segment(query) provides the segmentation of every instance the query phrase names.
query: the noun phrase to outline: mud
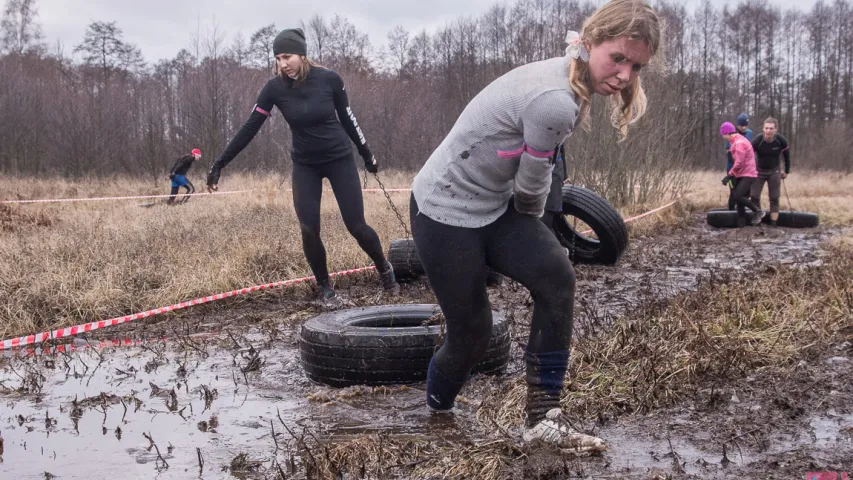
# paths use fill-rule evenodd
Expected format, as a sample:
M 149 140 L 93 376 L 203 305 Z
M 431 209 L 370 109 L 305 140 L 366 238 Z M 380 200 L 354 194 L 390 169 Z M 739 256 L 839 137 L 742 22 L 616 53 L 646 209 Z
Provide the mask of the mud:
M 327 309 L 387 303 L 365 277 L 340 282 L 341 301 L 335 305 L 317 305 L 305 289 L 272 294 L 115 329 L 75 341 L 72 352 L 16 354 L 0 360 L 0 434 L 3 440 L 0 467 L 1 478 L 89 477 L 156 478 L 271 478 L 280 474 L 302 477 L 305 459 L 297 453 L 308 437 L 326 445 L 375 434 L 389 441 L 421 441 L 449 447 L 487 442 L 495 433 L 476 420 L 476 411 L 496 384 L 519 375 L 531 300 L 525 290 L 511 281 L 489 292 L 494 306 L 513 320 L 516 354 L 503 377 L 476 376 L 463 390 L 456 415 L 450 420 L 437 419 L 426 412 L 424 384 L 399 387 L 331 389 L 311 383 L 301 371 L 298 354 L 298 324 Z M 810 470 L 853 471 L 853 347 L 839 343 L 833 351 L 784 372 L 762 372 L 740 381 L 721 380 L 674 408 L 640 416 L 625 417 L 594 427 L 612 449 L 600 457 L 568 460 L 548 450 L 535 450 L 522 462 L 509 466 L 512 477 L 573 478 L 801 478 Z M 634 240 L 618 268 L 578 266 L 577 335 L 601 328 L 643 296 L 660 297 L 695 288 L 702 277 L 725 275 L 727 270 L 759 271 L 777 262 L 813 266 L 825 260 L 818 245 L 840 230 L 823 228 L 807 231 L 761 228 L 718 231 L 696 222 L 687 227 Z M 435 302 L 426 284 L 421 281 L 404 285 L 402 302 Z M 132 339 L 126 342 L 97 342 L 107 335 Z

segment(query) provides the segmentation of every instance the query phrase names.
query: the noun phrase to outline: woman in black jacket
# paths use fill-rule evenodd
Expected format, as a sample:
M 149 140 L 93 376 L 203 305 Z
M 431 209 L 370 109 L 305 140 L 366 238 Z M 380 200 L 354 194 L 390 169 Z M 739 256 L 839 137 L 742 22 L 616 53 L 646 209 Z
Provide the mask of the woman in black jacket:
M 368 171 L 374 173 L 378 170 L 378 162 L 371 152 L 349 104 L 343 81 L 337 73 L 317 65 L 307 58 L 307 48 L 304 34 L 301 29 L 287 29 L 279 33 L 272 44 L 280 74 L 268 81 L 261 91 L 249 118 L 213 165 L 208 175 L 207 182 L 209 190 L 216 191 L 222 169 L 247 146 L 270 115 L 274 105 L 281 112 L 291 129 L 293 141 L 292 153 L 293 163 L 292 185 L 294 205 L 300 224 L 304 253 L 325 300 L 336 296 L 330 284 L 326 260 L 326 252 L 320 237 L 320 204 L 322 193 L 322 178 L 328 178 L 338 203 L 346 227 L 375 264 L 385 290 L 397 294 L 399 290 L 391 265 L 385 258 L 379 237 L 365 221 L 362 192 L 357 168 L 354 161 L 350 140 L 355 143 Z

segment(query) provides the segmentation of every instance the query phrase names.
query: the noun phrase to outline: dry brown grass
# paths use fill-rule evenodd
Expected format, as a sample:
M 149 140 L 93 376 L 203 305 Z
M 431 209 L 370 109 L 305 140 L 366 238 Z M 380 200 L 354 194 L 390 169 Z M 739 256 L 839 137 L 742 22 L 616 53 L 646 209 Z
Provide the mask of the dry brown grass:
M 780 204 L 782 210 L 806 211 L 819 214 L 822 225 L 853 225 L 853 175 L 835 172 L 819 171 L 814 172 L 804 171 L 792 173 L 784 182 Z M 726 206 L 729 191 L 719 182 L 724 175 L 719 172 L 700 172 L 695 174 L 688 198 L 689 203 L 699 210 Z M 769 208 L 766 186 L 762 198 L 762 208 Z
M 649 297 L 627 317 L 620 318 L 613 326 L 594 337 L 585 337 L 574 346 L 562 402 L 567 411 L 582 418 L 593 419 L 628 413 L 645 412 L 673 404 L 691 394 L 700 386 L 740 378 L 760 369 L 774 369 L 781 372 L 812 355 L 827 351 L 828 345 L 842 341 L 853 332 L 853 243 L 850 236 L 839 236 L 825 245 L 832 260 L 818 267 L 769 266 L 762 274 L 744 273 L 704 281 L 695 292 L 683 293 L 667 301 Z M 522 422 L 526 385 L 520 376 L 508 385 L 503 393 L 478 413 L 478 417 L 490 418 L 507 428 Z
M 192 198 L 185 206 L 165 207 L 163 198 L 152 208 L 141 208 L 148 200 L 51 204 L 1 205 L 0 245 L 0 338 L 136 312 L 222 291 L 312 274 L 302 253 L 299 229 L 293 208 L 288 182 L 278 176 L 224 175 L 221 190 L 258 189 L 261 193 Z M 56 198 L 158 194 L 169 193 L 167 184 L 158 189 L 124 179 L 75 183 L 65 180 L 4 180 L 0 180 L 0 198 Z M 345 228 L 332 193 L 326 193 L 322 205 L 322 227 L 331 271 L 371 264 Z M 382 194 L 365 193 L 366 220 L 377 230 L 386 249 L 390 240 L 406 235 Z M 407 222 L 408 193 L 390 193 Z M 383 175 L 387 187 L 408 186 L 402 175 Z
M 193 198 L 185 205 L 168 209 L 160 198 L 153 208 L 140 208 L 147 200 L 0 206 L 0 299 L 0 338 L 146 310 L 213 293 L 310 274 L 301 249 L 300 236 L 289 191 L 289 178 L 273 174 L 259 176 L 225 174 L 221 190 L 257 189 L 257 194 Z M 169 192 L 165 179 L 159 183 L 119 178 L 75 182 L 64 179 L 4 179 L 0 179 L 0 199 L 56 198 L 163 194 Z M 853 176 L 828 173 L 800 173 L 791 176 L 788 185 L 793 206 L 819 212 L 823 223 L 853 225 Z M 629 225 L 631 235 L 650 234 L 660 227 L 676 225 L 687 220 L 685 213 L 724 205 L 726 192 L 716 173 L 696 173 L 689 189 L 691 195 L 674 207 Z M 331 192 L 323 196 L 322 227 L 331 272 L 371 263 L 345 229 Z M 377 230 L 386 249 L 392 239 L 404 237 L 404 230 L 381 193 L 365 193 L 366 220 Z M 409 187 L 413 174 L 384 171 L 381 176 L 387 187 Z M 408 193 L 390 193 L 408 226 Z M 626 217 L 652 209 L 668 200 L 652 205 L 628 205 L 621 210 Z M 202 173 L 189 174 L 202 189 Z M 378 186 L 371 177 L 368 187 Z

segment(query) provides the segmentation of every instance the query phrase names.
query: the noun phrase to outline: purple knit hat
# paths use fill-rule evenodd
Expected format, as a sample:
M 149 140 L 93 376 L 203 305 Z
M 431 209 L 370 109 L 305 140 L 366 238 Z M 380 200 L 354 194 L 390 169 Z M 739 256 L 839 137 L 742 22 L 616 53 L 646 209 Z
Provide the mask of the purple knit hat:
M 737 132 L 734 126 L 731 122 L 725 122 L 721 125 L 720 130 L 720 136 L 730 134 Z

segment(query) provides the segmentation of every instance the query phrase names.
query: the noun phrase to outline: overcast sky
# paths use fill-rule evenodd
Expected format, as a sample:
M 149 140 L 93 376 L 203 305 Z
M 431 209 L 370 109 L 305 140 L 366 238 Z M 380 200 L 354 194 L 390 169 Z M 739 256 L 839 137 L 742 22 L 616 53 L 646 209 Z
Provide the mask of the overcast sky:
M 215 22 L 227 36 L 228 44 L 238 31 L 246 38 L 260 27 L 273 23 L 279 28 L 298 26 L 300 21 L 308 21 L 315 13 L 330 18 L 337 13 L 346 17 L 362 32 L 368 33 L 374 46 L 385 43 L 386 35 L 394 26 L 401 25 L 410 31 L 433 30 L 459 17 L 481 15 L 496 3 L 513 4 L 504 0 L 314 0 L 308 1 L 278 0 L 37 0 L 40 20 L 47 40 L 51 46 L 61 40 L 67 54 L 82 40 L 87 25 L 93 21 L 115 21 L 124 32 L 125 39 L 140 47 L 147 61 L 173 57 L 182 48 L 189 47 L 191 35 L 200 25 L 203 31 Z M 801 8 L 810 8 L 816 0 L 771 0 L 772 4 L 788 9 L 796 3 Z M 687 0 L 688 6 L 700 0 Z

